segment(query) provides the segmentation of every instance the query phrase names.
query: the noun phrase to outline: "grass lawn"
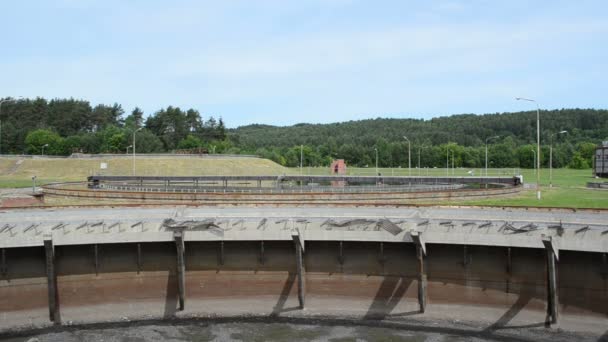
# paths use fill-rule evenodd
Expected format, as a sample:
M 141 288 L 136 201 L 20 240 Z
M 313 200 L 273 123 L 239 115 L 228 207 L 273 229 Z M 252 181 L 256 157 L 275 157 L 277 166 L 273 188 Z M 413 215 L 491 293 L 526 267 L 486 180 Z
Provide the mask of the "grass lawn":
M 552 188 L 549 188 L 550 178 L 549 169 L 541 169 L 540 175 L 541 193 L 541 201 L 536 200 L 536 189 L 525 189 L 517 195 L 506 197 L 486 199 L 454 200 L 426 202 L 416 202 L 424 204 L 467 205 L 500 206 L 533 206 L 579 208 L 608 208 L 608 190 L 586 189 L 586 183 L 592 181 L 602 182 L 607 180 L 593 179 L 591 169 L 580 170 L 568 169 L 553 169 Z M 410 171 L 405 168 L 379 168 L 378 172 L 386 176 L 406 176 L 410 174 L 414 176 L 446 176 L 446 174 L 457 176 L 469 176 L 469 171 L 473 171 L 473 175 L 481 175 L 486 173 L 484 169 L 471 169 L 457 168 L 453 170 L 439 169 L 414 169 Z M 517 174 L 522 174 L 525 183 L 536 183 L 536 174 L 534 169 L 488 169 L 488 176 L 511 176 Z M 347 168 L 347 175 L 367 175 L 372 176 L 376 174 L 375 168 Z M 304 168 L 302 172 L 308 174 L 326 175 L 331 173 L 327 166 L 323 168 Z M 300 172 L 299 168 L 290 168 L 290 173 L 295 174 Z
M 36 184 L 43 184 L 53 182 L 85 181 L 88 176 L 96 174 L 113 175 L 131 175 L 133 171 L 133 163 L 131 158 L 120 158 L 86 159 L 55 158 L 41 159 L 32 159 L 0 158 L 0 188 L 28 187 L 32 185 L 31 177 L 35 175 L 38 179 Z M 165 175 L 172 176 L 221 175 L 279 175 L 289 172 L 287 169 L 267 159 L 255 158 L 172 157 L 137 157 L 136 162 L 136 175 L 155 176 Z M 107 164 L 107 169 L 99 169 L 102 162 Z

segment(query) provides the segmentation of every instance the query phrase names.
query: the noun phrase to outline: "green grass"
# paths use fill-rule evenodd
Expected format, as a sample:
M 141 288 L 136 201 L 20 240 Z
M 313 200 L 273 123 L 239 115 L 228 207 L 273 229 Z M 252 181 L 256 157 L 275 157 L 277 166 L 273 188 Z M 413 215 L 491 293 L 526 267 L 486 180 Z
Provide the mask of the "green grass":
M 452 200 L 427 202 L 423 201 L 416 203 L 427 204 L 459 205 L 504 206 L 531 206 L 577 208 L 608 208 L 608 190 L 586 189 L 586 183 L 593 181 L 608 181 L 599 179 L 593 179 L 591 169 L 580 170 L 568 169 L 553 169 L 552 188 L 549 188 L 550 178 L 549 169 L 541 169 L 540 175 L 541 193 L 541 200 L 536 200 L 536 192 L 534 188 L 522 190 L 519 194 L 507 197 L 483 199 Z M 377 171 L 386 176 L 406 176 L 410 174 L 414 176 L 446 176 L 446 169 L 414 169 L 410 171 L 406 168 L 381 168 Z M 536 183 L 536 174 L 534 169 L 488 169 L 488 176 L 511 176 L 517 174 L 522 174 L 525 183 Z M 474 175 L 485 175 L 485 169 L 463 169 L 457 168 L 448 171 L 449 175 L 460 176 L 469 176 L 468 171 L 472 170 Z M 347 168 L 347 175 L 367 175 L 372 176 L 376 174 L 375 168 Z M 323 175 L 330 174 L 329 167 L 322 168 L 304 168 L 302 172 L 306 174 L 312 174 Z M 299 168 L 290 168 L 290 173 L 296 174 L 300 172 Z
M 18 158 L 0 158 L 0 188 L 28 187 L 32 185 L 31 177 L 35 175 L 38 179 L 38 184 L 53 182 L 85 181 L 87 176 L 98 174 L 111 175 L 132 175 L 133 166 L 131 158 L 77 159 L 62 158 L 58 159 L 23 159 L 21 163 L 17 164 Z M 136 161 L 136 175 L 157 176 L 163 175 L 172 176 L 221 175 L 278 175 L 286 173 L 287 169 L 267 159 L 253 158 L 172 157 L 138 157 Z M 101 162 L 107 163 L 108 168 L 104 170 L 100 169 Z

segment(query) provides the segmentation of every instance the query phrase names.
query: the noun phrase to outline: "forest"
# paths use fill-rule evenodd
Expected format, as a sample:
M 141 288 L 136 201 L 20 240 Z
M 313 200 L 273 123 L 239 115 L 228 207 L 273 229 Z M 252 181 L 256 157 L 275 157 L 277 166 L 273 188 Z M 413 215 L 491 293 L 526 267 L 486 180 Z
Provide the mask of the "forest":
M 72 153 L 125 153 L 132 147 L 134 131 L 137 153 L 202 153 L 255 154 L 286 166 L 299 166 L 302 151 L 304 166 L 326 166 L 334 159 L 345 159 L 349 166 L 375 166 L 377 150 L 379 167 L 407 167 L 409 146 L 412 167 L 445 167 L 447 154 L 457 167 L 484 167 L 487 142 L 489 167 L 533 167 L 536 144 L 536 111 L 479 115 L 465 114 L 434 118 L 429 120 L 380 118 L 327 124 L 300 124 L 284 127 L 254 124 L 227 130 L 222 119 L 204 115 L 192 108 L 185 110 L 171 106 L 147 115 L 137 108 L 127 114 L 119 104 L 92 106 L 88 101 L 76 99 L 16 99 L 4 98 L 0 107 L 0 154 L 31 154 L 68 155 Z M 608 110 L 584 109 L 541 110 L 541 164 L 546 168 L 549 163 L 549 148 L 553 146 L 553 167 L 590 168 L 595 146 L 608 138 Z

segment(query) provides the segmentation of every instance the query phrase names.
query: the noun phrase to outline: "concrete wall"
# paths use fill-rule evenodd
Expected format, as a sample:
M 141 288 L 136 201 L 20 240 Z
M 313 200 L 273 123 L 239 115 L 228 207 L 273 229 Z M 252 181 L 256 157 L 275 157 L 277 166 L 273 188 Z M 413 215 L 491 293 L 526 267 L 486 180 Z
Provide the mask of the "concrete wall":
M 141 257 L 138 268 L 137 243 L 99 245 L 96 271 L 93 245 L 55 246 L 60 310 L 62 321 L 119 319 L 124 316 L 173 316 L 177 307 L 176 248 L 174 243 L 140 243 Z M 268 307 L 274 314 L 297 309 L 296 269 L 293 243 L 282 241 L 265 242 L 263 259 L 260 242 L 246 242 L 225 242 L 222 261 L 220 242 L 186 242 L 186 307 L 189 312 L 208 311 L 213 302 L 218 313 L 224 310 L 223 303 L 230 303 L 231 309 L 250 314 Z M 414 244 L 343 242 L 343 259 L 339 258 L 339 242 L 307 242 L 304 257 L 307 297 L 321 299 L 327 303 L 327 309 L 349 311 L 348 307 L 332 307 L 334 299 L 360 304 L 355 311 L 367 318 L 406 313 L 417 308 L 417 262 Z M 545 253 L 543 249 L 511 248 L 511 260 L 509 268 L 507 247 L 436 245 L 429 244 L 427 248 L 429 306 L 449 304 L 498 308 L 514 315 L 523 310 L 541 312 L 545 310 L 546 288 Z M 0 329 L 35 322 L 48 322 L 47 286 L 44 249 L 40 247 L 6 249 L 7 273 L 0 281 Z M 558 267 L 559 300 L 561 313 L 604 317 L 608 316 L 608 284 L 605 255 L 598 253 L 561 251 Z

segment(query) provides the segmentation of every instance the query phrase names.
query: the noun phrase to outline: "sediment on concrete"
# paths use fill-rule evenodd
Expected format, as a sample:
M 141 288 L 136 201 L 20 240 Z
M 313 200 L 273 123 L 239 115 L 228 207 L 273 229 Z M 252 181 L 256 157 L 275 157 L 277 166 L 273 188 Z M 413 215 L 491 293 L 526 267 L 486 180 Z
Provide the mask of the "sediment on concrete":
M 184 283 L 185 309 L 180 311 L 180 289 L 178 278 L 177 246 L 175 242 L 99 244 L 96 253 L 93 245 L 54 246 L 57 300 L 56 304 L 56 322 L 117 320 L 126 317 L 142 317 L 147 315 L 165 317 L 202 313 L 270 314 L 282 315 L 299 310 L 296 257 L 293 241 L 259 241 L 185 242 L 184 255 L 185 268 Z M 415 244 L 329 241 L 306 241 L 302 256 L 307 310 L 323 313 L 355 312 L 361 317 L 371 319 L 418 315 L 419 261 Z M 501 312 L 497 324 L 507 324 L 512 321 L 543 326 L 546 322 L 547 298 L 546 253 L 541 249 L 427 244 L 425 260 L 426 272 L 427 312 L 434 312 L 446 305 L 486 309 Z M 7 266 L 0 283 L 0 330 L 26 324 L 49 323 L 49 299 L 45 247 L 26 247 L 6 249 Z M 608 323 L 608 283 L 604 253 L 560 251 L 556 275 L 560 318 L 587 319 L 601 327 L 603 322 Z
M 306 203 L 320 203 L 340 201 L 359 201 L 363 203 L 379 202 L 384 203 L 397 203 L 408 200 L 450 199 L 457 198 L 505 196 L 519 193 L 523 187 L 506 187 L 482 189 L 461 189 L 445 191 L 390 192 L 336 193 L 312 192 L 291 192 L 282 193 L 253 190 L 238 192 L 196 192 L 192 190 L 188 191 L 184 190 L 171 192 L 159 191 L 130 191 L 91 189 L 84 188 L 85 183 L 72 183 L 68 184 L 50 184 L 42 187 L 45 196 L 103 199 L 122 199 L 142 201 L 166 201 L 195 203 L 197 202 L 258 204 L 289 203 L 301 204 Z

